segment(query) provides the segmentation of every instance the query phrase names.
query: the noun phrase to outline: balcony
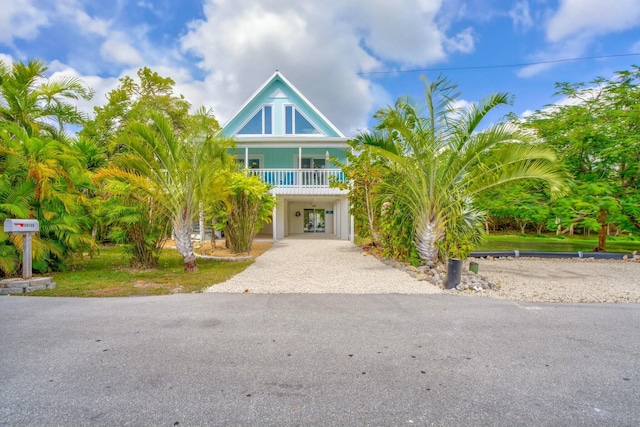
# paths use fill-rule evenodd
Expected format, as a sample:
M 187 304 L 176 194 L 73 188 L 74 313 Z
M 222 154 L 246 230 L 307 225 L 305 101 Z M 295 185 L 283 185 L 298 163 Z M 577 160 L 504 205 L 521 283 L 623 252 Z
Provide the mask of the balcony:
M 326 195 L 347 194 L 349 190 L 341 190 L 337 188 L 330 188 L 330 182 L 346 182 L 344 174 L 341 169 L 249 169 L 248 174 L 260 177 L 262 181 L 272 185 L 274 189 L 275 194 L 307 194 Z

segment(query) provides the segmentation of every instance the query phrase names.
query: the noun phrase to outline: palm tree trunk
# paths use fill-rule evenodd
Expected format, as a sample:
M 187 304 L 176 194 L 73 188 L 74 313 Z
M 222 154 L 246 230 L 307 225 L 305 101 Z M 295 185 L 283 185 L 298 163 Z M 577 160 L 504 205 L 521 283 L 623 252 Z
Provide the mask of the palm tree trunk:
M 204 211 L 204 207 L 202 202 L 200 202 L 199 205 L 199 221 L 200 235 L 199 237 L 200 245 L 203 245 L 205 241 L 205 230 Z
M 184 270 L 187 272 L 193 272 L 197 271 L 196 259 L 193 248 L 193 243 L 191 239 L 192 229 L 192 224 L 190 220 L 190 216 L 184 210 L 174 221 L 174 236 L 178 252 L 183 256 L 184 262 Z
M 431 267 L 435 266 L 437 262 L 439 249 L 436 244 L 442 237 L 442 232 L 441 228 L 436 220 L 431 218 L 427 218 L 419 221 L 416 231 L 416 248 L 421 259 L 426 261 L 427 265 Z

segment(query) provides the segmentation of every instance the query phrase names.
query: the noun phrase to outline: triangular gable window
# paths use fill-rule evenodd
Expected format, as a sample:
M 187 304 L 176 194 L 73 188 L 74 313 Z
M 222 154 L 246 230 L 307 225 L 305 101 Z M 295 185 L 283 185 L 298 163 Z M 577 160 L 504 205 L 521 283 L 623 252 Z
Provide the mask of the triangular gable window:
M 238 132 L 238 134 L 253 135 L 259 135 L 264 134 L 268 135 L 272 134 L 272 106 L 268 105 L 264 105 Z
M 312 134 L 321 134 L 321 132 L 301 113 L 293 106 L 289 105 L 285 107 L 285 133 L 289 135 L 294 134 L 298 135 L 303 134 L 309 135 Z

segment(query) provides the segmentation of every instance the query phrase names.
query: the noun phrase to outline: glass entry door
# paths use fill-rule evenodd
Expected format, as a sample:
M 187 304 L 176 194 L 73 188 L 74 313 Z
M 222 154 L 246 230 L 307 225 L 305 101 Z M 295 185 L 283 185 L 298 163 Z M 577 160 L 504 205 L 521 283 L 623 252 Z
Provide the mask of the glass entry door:
M 304 233 L 325 233 L 325 213 L 324 209 L 304 209 Z

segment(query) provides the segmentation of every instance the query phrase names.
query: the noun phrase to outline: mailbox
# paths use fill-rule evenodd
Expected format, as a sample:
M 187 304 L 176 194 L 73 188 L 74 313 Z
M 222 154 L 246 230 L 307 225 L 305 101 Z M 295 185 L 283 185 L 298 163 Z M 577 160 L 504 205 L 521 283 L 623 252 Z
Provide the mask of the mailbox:
M 27 219 L 6 219 L 4 223 L 4 231 L 7 233 L 14 234 L 33 233 L 39 231 L 39 223 L 37 220 Z

